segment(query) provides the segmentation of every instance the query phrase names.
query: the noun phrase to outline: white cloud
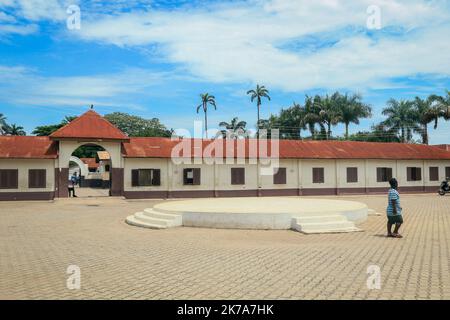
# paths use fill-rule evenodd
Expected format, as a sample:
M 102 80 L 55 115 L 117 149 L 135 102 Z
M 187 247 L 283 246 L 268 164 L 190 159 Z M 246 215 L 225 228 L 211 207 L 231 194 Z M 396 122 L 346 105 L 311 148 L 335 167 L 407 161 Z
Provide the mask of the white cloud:
M 253 1 L 249 3 L 212 5 L 207 8 L 186 8 L 168 11 L 154 10 L 108 15 L 97 15 L 95 19 L 84 21 L 79 35 L 82 39 L 113 44 L 119 46 L 143 46 L 158 44 L 159 54 L 169 62 L 183 65 L 194 75 L 213 82 L 262 82 L 269 86 L 289 91 L 295 91 L 316 88 L 358 88 L 385 85 L 390 78 L 412 75 L 419 73 L 436 73 L 450 76 L 450 61 L 447 57 L 450 50 L 450 43 L 443 41 L 443 35 L 449 34 L 450 22 L 445 2 L 382 0 L 348 1 L 329 0 L 311 1 L 302 0 L 298 1 L 277 0 L 273 1 Z M 360 32 L 342 36 L 338 31 L 350 26 L 365 28 L 367 16 L 366 7 L 373 4 L 381 6 L 382 26 L 402 28 L 404 34 L 395 37 L 385 34 L 374 40 Z M 332 46 L 323 48 L 314 52 L 304 52 L 286 49 L 286 44 L 300 38 L 324 33 L 334 36 L 338 41 Z
M 99 106 L 122 107 L 133 109 L 143 109 L 138 104 L 131 102 L 134 95 L 148 95 L 153 87 L 162 83 L 169 76 L 165 73 L 157 73 L 139 69 L 129 69 L 119 73 L 88 76 L 46 77 L 41 76 L 34 71 L 23 67 L 0 66 L 0 91 L 4 102 L 9 103 L 27 105 L 42 105 L 56 107 L 64 107 L 71 106 L 78 107 L 87 105 L 92 103 Z

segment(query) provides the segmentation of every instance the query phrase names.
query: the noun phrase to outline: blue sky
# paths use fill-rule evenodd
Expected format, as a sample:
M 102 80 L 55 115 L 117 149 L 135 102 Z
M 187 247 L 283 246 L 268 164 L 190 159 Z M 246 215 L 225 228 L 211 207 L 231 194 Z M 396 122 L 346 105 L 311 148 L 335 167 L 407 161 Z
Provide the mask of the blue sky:
M 9 122 L 23 125 L 29 134 L 36 125 L 57 123 L 66 115 L 79 115 L 92 103 L 100 114 L 121 111 L 147 117 L 158 117 L 167 127 L 192 129 L 194 120 L 203 120 L 194 112 L 201 92 L 208 92 L 216 96 L 218 110 L 209 112 L 209 127 L 214 128 L 221 121 L 229 121 L 234 115 L 254 126 L 257 111 L 244 93 L 259 83 L 269 88 L 272 100 L 262 105 L 262 118 L 295 102 L 303 103 L 305 95 L 332 93 L 336 90 L 359 93 L 373 106 L 375 116 L 350 127 L 351 132 L 367 129 L 382 119 L 381 110 L 389 98 L 409 99 L 434 93 L 443 95 L 445 90 L 450 88 L 450 42 L 450 7 L 447 1 L 392 0 L 344 1 L 335 0 L 209 1 L 132 1 L 6 0 L 0 0 L 0 112 L 6 115 Z M 450 143 L 450 122 L 441 122 L 437 130 L 431 130 L 431 143 Z M 77 4 L 81 11 L 81 29 L 69 31 L 66 21 L 70 15 L 66 11 L 70 4 Z M 373 17 L 373 11 L 367 10 L 373 4 L 379 9 L 380 29 L 367 28 L 367 20 Z M 332 131 L 342 134 L 342 125 Z

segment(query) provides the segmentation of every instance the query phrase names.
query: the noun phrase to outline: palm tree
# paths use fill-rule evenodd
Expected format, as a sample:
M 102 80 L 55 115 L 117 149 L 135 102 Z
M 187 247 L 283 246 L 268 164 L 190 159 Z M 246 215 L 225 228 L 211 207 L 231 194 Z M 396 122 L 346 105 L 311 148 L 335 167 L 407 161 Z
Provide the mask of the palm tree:
M 311 96 L 306 95 L 305 98 L 305 103 L 304 110 L 305 108 L 305 113 L 303 121 L 305 122 L 305 126 L 309 129 L 311 136 L 312 139 L 315 139 L 316 137 L 315 125 L 317 124 L 321 127 L 321 131 L 323 131 L 324 130 L 319 113 L 320 111 L 317 107 L 317 103 L 314 103 L 315 98 L 309 97 Z
M 438 124 L 438 120 L 442 115 L 442 110 L 439 104 L 434 103 L 434 99 L 433 96 L 429 96 L 427 99 L 423 99 L 416 97 L 413 103 L 415 109 L 414 112 L 416 122 L 421 125 L 420 129 L 415 131 L 421 135 L 423 145 L 429 143 L 428 129 L 428 125 L 430 122 L 434 122 L 434 129 L 436 129 Z
M 200 105 L 198 105 L 196 110 L 198 115 L 200 108 L 202 108 L 203 109 L 205 118 L 205 135 L 206 139 L 208 139 L 207 126 L 207 115 L 208 105 L 212 105 L 216 111 L 217 108 L 216 105 L 215 97 L 206 93 L 204 94 L 200 94 L 201 100 L 202 101 Z
M 414 118 L 414 113 L 413 104 L 411 101 L 403 100 L 398 101 L 394 99 L 390 99 L 387 103 L 387 107 L 383 109 L 382 114 L 388 117 L 382 124 L 386 125 L 389 129 L 398 133 L 400 130 L 400 141 L 403 143 L 411 141 L 412 137 L 412 132 L 413 130 L 417 131 L 419 128 Z
M 349 124 L 353 123 L 358 125 L 361 118 L 368 118 L 372 116 L 372 111 L 370 106 L 362 102 L 362 97 L 357 94 L 350 95 L 347 94 L 338 96 L 336 99 L 337 116 L 338 122 L 345 124 L 345 139 L 348 140 L 349 134 Z
M 243 135 L 246 131 L 246 124 L 248 124 L 244 121 L 240 121 L 239 122 L 238 117 L 234 117 L 231 121 L 230 123 L 224 122 L 220 122 L 219 125 L 221 127 L 225 127 L 225 130 L 221 130 L 220 134 L 225 138 L 227 137 L 227 134 L 231 139 L 235 139 Z
M 301 139 L 301 131 L 307 129 L 306 112 L 306 108 L 302 106 L 294 101 L 291 107 L 290 107 L 285 110 L 281 110 L 279 119 L 280 123 L 287 126 L 287 128 L 280 128 L 283 130 L 280 130 L 282 134 L 283 138 Z
M 8 126 L 6 121 L 6 117 L 1 113 L 0 114 L 0 134 L 3 135 L 5 134 L 5 130 L 7 127 Z
M 445 119 L 446 120 L 450 120 L 450 91 L 446 89 L 446 95 L 445 97 L 436 95 L 431 95 L 430 98 L 434 102 L 436 102 L 436 106 L 440 111 L 441 117 Z M 437 126 L 437 121 L 436 119 L 435 126 Z
M 17 126 L 16 124 L 11 124 L 13 125 L 8 125 L 5 130 L 6 134 L 14 136 L 22 136 L 26 135 L 26 132 L 22 129 L 25 129 L 21 126 Z
M 340 95 L 337 91 L 332 96 L 327 95 L 322 97 L 320 96 L 315 96 L 314 101 L 316 107 L 316 112 L 318 112 L 318 119 L 321 123 L 327 127 L 325 137 L 327 141 L 331 136 L 331 126 L 336 125 L 339 121 L 339 116 L 337 106 Z
M 268 99 L 270 101 L 269 91 L 263 86 L 259 86 L 259 84 L 257 84 L 256 89 L 247 91 L 247 95 L 251 95 L 251 102 L 253 102 L 256 98 L 257 108 L 257 138 L 259 138 L 260 117 L 260 106 L 262 102 L 262 98 L 264 97 Z

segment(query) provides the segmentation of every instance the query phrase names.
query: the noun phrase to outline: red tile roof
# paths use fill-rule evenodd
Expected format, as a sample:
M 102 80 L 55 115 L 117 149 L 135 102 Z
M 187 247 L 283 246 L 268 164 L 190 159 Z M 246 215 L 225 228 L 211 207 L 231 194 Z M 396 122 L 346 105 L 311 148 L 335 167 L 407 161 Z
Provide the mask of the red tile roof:
M 99 163 L 97 163 L 95 158 L 80 158 L 80 160 L 84 163 L 88 165 L 88 168 L 97 168 L 99 167 Z
M 450 152 L 437 147 L 424 145 L 412 144 L 390 143 L 363 142 L 343 141 L 310 141 L 288 140 L 279 140 L 279 158 L 291 159 L 383 159 L 440 160 L 450 160 Z M 125 157 L 145 157 L 166 158 L 171 157 L 172 150 L 180 141 L 173 141 L 169 138 L 130 138 L 130 141 L 123 143 L 123 152 Z M 191 154 L 200 154 L 213 140 L 186 139 L 187 142 L 191 144 Z M 225 154 L 226 150 L 237 149 L 236 141 L 233 141 L 234 146 L 228 146 L 221 140 L 215 140 L 219 147 L 218 149 L 223 148 Z M 249 145 L 257 142 L 253 139 L 245 141 L 245 157 L 249 158 Z M 195 143 L 202 146 L 199 148 L 195 148 Z M 270 146 L 268 154 L 270 155 Z
M 51 134 L 50 137 L 54 139 L 69 138 L 90 139 L 121 140 L 128 140 L 129 137 L 112 124 L 93 110 L 88 111 L 69 123 Z
M 450 144 L 442 144 L 440 145 L 433 145 L 436 147 L 443 149 L 447 151 L 450 151 Z
M 57 142 L 52 141 L 47 137 L 25 136 L 0 136 L 0 158 L 22 158 L 49 159 L 53 159 L 57 158 Z

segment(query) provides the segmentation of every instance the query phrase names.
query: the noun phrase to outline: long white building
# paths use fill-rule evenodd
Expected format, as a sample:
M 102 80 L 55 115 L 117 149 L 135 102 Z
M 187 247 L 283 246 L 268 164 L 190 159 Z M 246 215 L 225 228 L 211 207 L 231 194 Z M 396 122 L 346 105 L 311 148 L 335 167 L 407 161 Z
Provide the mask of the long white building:
M 97 145 L 102 147 L 110 154 L 110 195 L 131 198 L 221 197 L 232 196 L 319 195 L 377 193 L 386 192 L 390 177 L 398 178 L 401 192 L 436 192 L 441 181 L 450 175 L 450 151 L 447 145 L 437 146 L 391 143 L 280 140 L 273 143 L 269 140 L 260 142 L 259 150 L 263 150 L 266 143 L 268 152 L 258 155 L 257 140 L 204 140 L 186 139 L 179 141 L 168 138 L 130 138 L 94 111 L 90 110 L 48 137 L 22 136 L 0 136 L 0 200 L 45 200 L 68 196 L 69 163 L 73 152 L 79 147 L 85 145 Z

